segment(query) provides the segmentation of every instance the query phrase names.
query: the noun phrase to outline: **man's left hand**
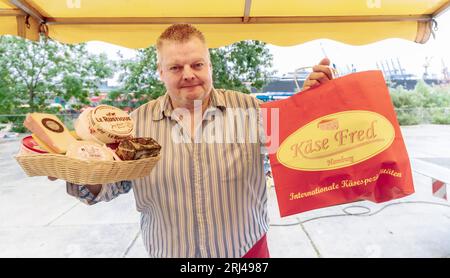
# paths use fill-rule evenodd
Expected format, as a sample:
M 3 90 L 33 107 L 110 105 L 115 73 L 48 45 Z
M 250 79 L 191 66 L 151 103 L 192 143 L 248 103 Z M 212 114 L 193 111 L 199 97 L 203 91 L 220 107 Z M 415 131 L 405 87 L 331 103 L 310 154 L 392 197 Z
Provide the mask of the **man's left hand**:
M 329 68 L 330 62 L 329 58 L 325 58 L 321 60 L 319 64 L 314 66 L 313 68 L 313 72 L 308 76 L 303 85 L 303 90 L 318 86 L 318 85 L 323 84 L 333 79 L 333 75 L 332 74 L 330 66 Z

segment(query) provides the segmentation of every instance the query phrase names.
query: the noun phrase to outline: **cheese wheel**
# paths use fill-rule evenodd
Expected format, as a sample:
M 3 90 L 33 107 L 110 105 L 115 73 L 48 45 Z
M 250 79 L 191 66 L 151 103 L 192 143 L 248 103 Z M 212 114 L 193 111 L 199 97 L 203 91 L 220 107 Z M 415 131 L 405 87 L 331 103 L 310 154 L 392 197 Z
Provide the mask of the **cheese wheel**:
M 91 113 L 93 109 L 92 107 L 88 107 L 83 111 L 75 121 L 74 124 L 75 131 L 78 137 L 82 140 L 89 141 L 93 141 L 99 143 L 100 143 L 91 133 L 90 122 L 89 118 Z
M 45 149 L 40 146 L 32 136 L 27 136 L 22 139 L 22 143 L 20 151 L 20 154 L 40 154 L 49 153 Z
M 82 112 L 74 122 L 74 128 L 77 135 L 79 137 L 83 140 L 90 140 L 91 135 L 89 129 L 89 114 L 92 110 L 92 107 L 88 107 Z
M 106 144 L 117 143 L 125 139 L 131 138 L 134 129 L 134 125 L 133 121 L 129 115 L 124 111 L 118 108 L 112 106 L 104 105 L 99 105 L 89 113 L 89 126 L 91 134 L 99 141 Z

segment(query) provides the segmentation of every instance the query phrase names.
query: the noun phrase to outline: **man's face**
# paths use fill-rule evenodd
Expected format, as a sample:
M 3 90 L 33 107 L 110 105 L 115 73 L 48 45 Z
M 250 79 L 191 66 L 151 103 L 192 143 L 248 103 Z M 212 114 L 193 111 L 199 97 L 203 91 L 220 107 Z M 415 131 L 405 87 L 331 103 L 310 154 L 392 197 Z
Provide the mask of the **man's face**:
M 193 38 L 188 41 L 182 43 L 170 41 L 164 41 L 159 53 L 159 60 L 158 69 L 160 77 L 164 84 L 173 104 L 177 107 L 182 107 L 189 108 L 193 106 L 194 100 L 201 100 L 204 102 L 208 100 L 210 91 L 212 87 L 212 67 L 210 61 L 207 46 L 197 38 Z

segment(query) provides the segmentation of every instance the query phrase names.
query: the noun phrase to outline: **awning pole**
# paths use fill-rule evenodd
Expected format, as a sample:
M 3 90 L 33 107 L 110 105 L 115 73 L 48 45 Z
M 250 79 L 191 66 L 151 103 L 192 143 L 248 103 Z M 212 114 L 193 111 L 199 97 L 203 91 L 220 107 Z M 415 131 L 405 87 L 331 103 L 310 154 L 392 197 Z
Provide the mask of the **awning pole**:
M 450 8 L 450 0 L 445 3 L 432 14 L 432 17 L 435 18 L 441 15 L 445 12 Z
M 248 23 L 250 18 L 250 11 L 252 3 L 252 0 L 245 0 L 245 6 L 244 10 L 243 23 Z

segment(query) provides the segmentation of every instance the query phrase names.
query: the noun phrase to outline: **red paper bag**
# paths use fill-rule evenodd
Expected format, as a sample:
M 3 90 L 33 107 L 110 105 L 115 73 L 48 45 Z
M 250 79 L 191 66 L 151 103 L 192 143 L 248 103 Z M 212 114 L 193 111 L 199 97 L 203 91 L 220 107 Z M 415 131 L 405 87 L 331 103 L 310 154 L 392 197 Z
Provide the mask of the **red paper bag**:
M 281 217 L 314 209 L 361 200 L 368 200 L 379 203 L 406 196 L 414 192 L 409 159 L 385 81 L 380 71 L 368 71 L 348 75 L 331 81 L 317 87 L 299 93 L 287 99 L 265 103 L 261 106 L 265 128 L 270 160 Z

